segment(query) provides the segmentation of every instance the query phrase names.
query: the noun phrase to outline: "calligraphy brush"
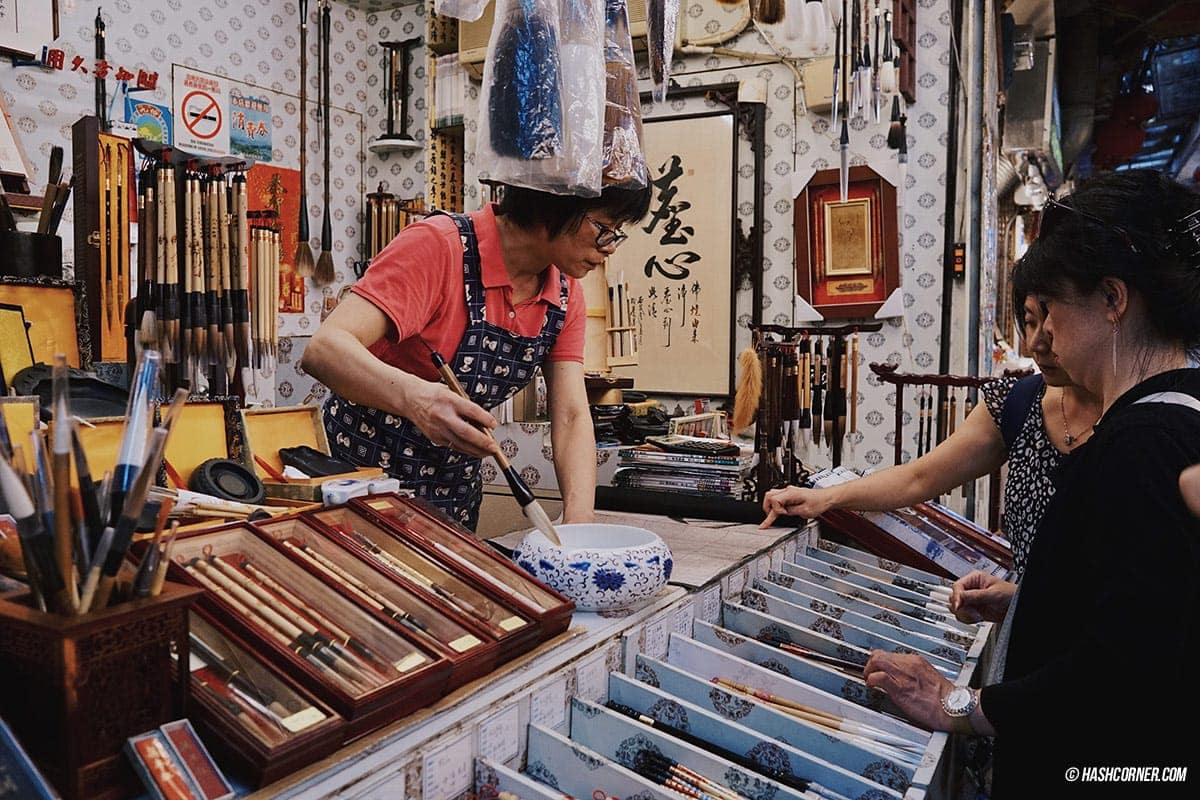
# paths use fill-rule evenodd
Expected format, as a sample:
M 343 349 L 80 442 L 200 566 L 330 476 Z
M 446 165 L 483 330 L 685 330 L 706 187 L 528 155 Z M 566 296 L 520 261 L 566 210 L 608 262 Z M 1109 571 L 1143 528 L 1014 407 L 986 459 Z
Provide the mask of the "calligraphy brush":
M 109 524 L 116 526 L 127 494 L 131 488 L 142 465 L 151 424 L 150 411 L 150 401 L 155 389 L 161 355 L 155 350 L 145 350 L 135 368 L 125 418 L 125 426 L 113 475 L 109 511 Z
M 106 132 L 109 127 L 107 117 L 107 101 L 106 80 L 97 73 L 94 82 L 94 95 L 95 115 L 99 123 L 99 129 Z M 98 8 L 94 23 L 94 33 L 95 57 L 97 62 L 103 61 L 105 57 L 105 45 L 106 27 L 101 14 L 101 10 Z
M 42 234 L 48 234 L 52 211 L 55 204 L 61 178 L 64 151 L 60 145 L 53 145 L 51 150 L 50 161 L 47 183 L 38 220 L 37 233 Z
M 217 194 L 220 274 L 219 279 L 219 300 L 220 316 L 224 349 L 224 366 L 228 384 L 232 384 L 237 358 L 234 337 L 234 321 L 231 301 L 232 285 L 232 263 L 229 188 L 228 184 L 223 177 L 218 182 Z
M 256 732 L 259 738 L 268 743 L 278 743 L 286 737 L 284 726 L 275 714 L 224 678 L 223 674 L 213 669 L 211 665 L 207 664 L 191 672 L 192 690 L 194 694 L 197 687 L 209 694 L 214 702 L 235 718 L 244 727 Z M 194 639 L 191 644 L 193 653 L 198 646 Z M 197 659 L 206 660 L 197 654 Z
M 297 222 L 297 247 L 294 258 L 294 270 L 302 278 L 311 277 L 314 273 L 314 261 L 309 239 L 309 213 L 307 197 L 307 56 L 308 0 L 299 0 L 300 32 L 300 175 L 299 210 Z
M 814 445 L 820 446 L 823 427 L 822 417 L 823 411 L 824 359 L 824 348 L 823 339 L 818 338 L 814 347 L 814 352 L 812 374 L 812 432 Z
M 151 583 L 150 596 L 158 596 L 163 588 L 173 546 L 176 540 L 179 527 L 179 520 L 173 520 L 168 534 Z
M 138 597 L 146 597 L 150 595 L 151 587 L 161 556 L 160 544 L 166 524 L 167 519 L 174 505 L 173 501 L 168 500 L 161 503 L 158 511 L 152 540 L 138 566 L 133 582 L 133 596 Z
M 186 573 L 215 597 L 245 619 L 248 623 L 282 644 L 309 664 L 342 691 L 354 695 L 360 694 L 363 690 L 335 671 L 315 654 L 312 641 L 303 635 L 300 630 L 257 602 L 254 598 L 223 575 L 209 570 L 206 562 L 200 558 L 194 558 L 182 565 Z M 240 588 L 241 594 L 234 594 Z
M 73 553 L 75 546 L 70 509 L 71 440 L 73 426 L 68 407 L 68 370 L 65 354 L 55 354 L 52 374 L 52 394 L 54 406 L 54 428 L 52 461 L 56 556 L 58 567 L 67 587 L 72 613 L 78 605 L 77 585 L 75 581 Z
M 193 631 L 189 631 L 191 650 L 213 670 L 224 681 L 238 688 L 265 708 L 278 705 L 279 713 L 270 708 L 272 714 L 282 713 L 286 715 L 289 711 L 282 701 L 265 687 L 258 685 L 250 679 L 246 671 L 230 663 L 228 659 L 218 654 L 215 647 L 209 644 Z M 240 661 L 231 651 L 230 656 L 235 663 Z
M 146 448 L 147 456 L 125 496 L 120 515 L 113 526 L 114 532 L 111 546 L 102 564 L 93 564 L 92 570 L 102 567 L 93 603 L 96 608 L 102 609 L 107 606 L 115 583 L 145 503 L 150 485 L 156 475 L 166 441 L 168 432 L 164 427 L 154 429 Z M 81 607 L 81 614 L 90 610 Z
M 504 476 L 514 497 L 518 502 L 528 520 L 556 546 L 563 545 L 546 513 L 528 486 L 512 466 L 503 452 L 497 447 L 491 453 Z M 450 390 L 464 399 L 471 400 L 440 353 L 430 348 L 431 359 Z M 495 437 L 488 428 L 478 428 L 495 443 Z
M 348 653 L 325 631 L 318 626 L 319 616 L 310 606 L 294 594 L 282 588 L 276 581 L 272 580 L 270 584 L 239 569 L 222 557 L 213 556 L 208 562 L 260 601 L 268 604 L 278 614 L 295 625 L 323 651 L 328 651 L 331 667 L 343 661 L 339 670 L 348 677 L 362 684 L 375 683 L 374 676 L 370 675 L 370 667 Z M 230 558 L 239 558 L 240 565 L 248 565 L 249 561 L 243 555 L 235 554 Z
M 922 747 L 916 742 L 853 720 L 752 687 L 719 677 L 714 677 L 711 681 L 721 686 L 732 689 L 767 703 L 795 716 L 800 717 L 819 725 L 846 733 L 861 736 L 902 749 L 918 750 Z
M 760 634 L 756 639 L 760 642 L 774 646 L 789 653 L 834 667 L 861 677 L 863 673 L 863 666 L 853 662 L 827 655 L 811 649 L 802 647 L 787 640 L 764 634 Z
M 157 280 L 157 264 L 164 247 L 162 241 L 165 231 L 159 231 L 160 199 L 156 197 L 157 169 L 144 169 L 138 173 L 138 222 L 139 240 L 137 248 L 138 266 L 137 318 L 139 322 L 138 335 L 135 341 L 138 348 L 135 352 L 140 355 L 141 350 L 157 348 L 162 340 L 159 319 L 159 312 L 154 303 L 160 292 Z
M 249 280 L 249 245 L 248 208 L 247 179 L 244 173 L 238 172 L 233 179 L 237 236 L 237 247 L 235 256 L 237 261 L 237 280 L 232 299 L 233 318 L 236 328 L 235 343 L 239 365 L 243 369 L 251 367 L 250 353 Z M 308 242 L 304 241 L 304 247 L 308 249 Z M 306 208 L 302 200 L 302 207 Z M 311 263 L 311 251 L 309 257 Z
M 52 599 L 57 608 L 64 611 L 68 608 L 65 585 L 55 557 L 55 542 L 53 532 L 44 527 L 22 478 L 12 464 L 6 459 L 0 459 L 0 489 L 9 513 L 14 519 L 21 542 L 26 565 L 26 573 L 35 596 Z
M 799 791 L 808 791 L 810 782 L 782 770 L 775 769 L 756 762 L 741 754 L 707 740 L 678 727 L 644 714 L 629 706 L 610 700 L 606 705 L 610 709 L 655 729 L 693 745 L 705 751 L 757 773 L 761 774 Z M 635 765 L 640 759 L 643 765 L 655 757 L 666 760 L 665 756 L 655 753 L 653 757 L 639 759 L 635 756 Z M 647 754 L 653 751 L 642 751 Z M 669 761 L 673 765 L 677 762 Z
M 330 285 L 336 279 L 332 254 L 332 235 L 330 201 L 330 119 L 331 113 L 330 90 L 331 75 L 330 54 L 330 16 L 331 12 L 329 0 L 321 0 L 321 61 L 323 122 L 323 203 L 324 207 L 321 237 L 321 251 L 312 277 L 317 286 Z
M 163 322 L 155 324 L 161 332 L 159 340 L 164 362 L 170 364 L 181 363 L 185 360 L 180 342 L 181 312 L 179 280 L 177 197 L 175 183 L 175 172 L 168 165 L 164 171 L 163 190 L 158 201 L 163 210 L 160 221 L 163 226 L 162 247 L 159 266 L 161 301 L 160 310 Z
M 57 235 L 57 231 L 74 186 L 74 176 L 61 184 L 56 194 L 54 207 L 52 208 L 50 220 L 47 233 L 51 235 Z

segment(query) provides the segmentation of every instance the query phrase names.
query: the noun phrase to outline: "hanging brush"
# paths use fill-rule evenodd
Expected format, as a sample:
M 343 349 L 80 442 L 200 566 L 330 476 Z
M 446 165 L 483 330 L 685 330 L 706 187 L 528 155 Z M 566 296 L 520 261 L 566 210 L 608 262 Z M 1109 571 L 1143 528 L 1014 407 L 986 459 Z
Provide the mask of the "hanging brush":
M 332 254 L 332 235 L 330 201 L 330 118 L 331 111 L 330 96 L 330 38 L 331 10 L 329 0 L 323 0 L 321 6 L 321 55 L 323 146 L 324 150 L 323 159 L 324 182 L 323 191 L 324 206 L 321 239 L 321 252 L 316 264 L 313 280 L 319 286 L 329 285 L 336 279 Z
M 740 376 L 735 395 L 734 413 L 732 420 L 732 431 L 737 434 L 749 427 L 755 419 L 762 394 L 763 376 L 762 366 L 755 345 L 751 343 L 739 355 Z
M 751 9 L 752 17 L 756 22 L 766 25 L 776 25 L 784 19 L 784 5 L 783 0 L 751 0 Z
M 307 46 L 308 0 L 299 0 L 300 22 L 300 182 L 299 209 L 297 231 L 297 247 L 294 258 L 294 271 L 303 278 L 311 277 L 314 273 L 314 261 L 309 239 L 309 221 L 307 197 L 307 171 L 306 167 L 307 145 L 306 133 L 307 129 Z

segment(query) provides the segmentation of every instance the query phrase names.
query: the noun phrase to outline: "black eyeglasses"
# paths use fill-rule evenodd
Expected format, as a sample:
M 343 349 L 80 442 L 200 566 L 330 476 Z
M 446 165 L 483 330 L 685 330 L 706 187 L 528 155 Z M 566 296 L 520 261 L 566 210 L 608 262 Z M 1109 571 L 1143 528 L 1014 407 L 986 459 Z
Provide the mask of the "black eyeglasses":
M 603 249 L 609 246 L 617 247 L 629 237 L 618 228 L 612 228 L 598 221 L 587 215 L 584 216 L 598 231 L 595 241 L 595 245 L 597 249 Z
M 1103 219 L 1093 214 L 1081 210 L 1049 197 L 1042 212 L 1040 227 L 1041 233 L 1047 233 L 1061 218 L 1057 211 L 1063 211 L 1075 215 L 1103 228 L 1119 235 L 1125 244 L 1135 256 L 1140 256 L 1140 250 L 1127 230 L 1121 226 Z

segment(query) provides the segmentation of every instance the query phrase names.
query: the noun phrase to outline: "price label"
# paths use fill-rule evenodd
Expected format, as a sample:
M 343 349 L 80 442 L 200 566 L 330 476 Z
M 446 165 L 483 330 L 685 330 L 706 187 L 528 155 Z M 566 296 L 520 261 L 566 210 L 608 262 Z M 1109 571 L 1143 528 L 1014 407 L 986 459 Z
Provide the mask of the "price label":
M 692 631 L 692 622 L 694 615 L 694 601 L 687 601 L 675 612 L 672 630 L 684 636 L 690 636 Z
M 513 703 L 481 721 L 478 727 L 478 756 L 501 763 L 505 763 L 517 757 L 519 753 L 519 710 L 517 704 Z
M 565 723 L 566 707 L 566 679 L 561 676 L 545 684 L 532 692 L 530 696 L 530 721 L 534 724 L 538 724 L 551 729 L 556 729 Z
M 473 757 L 471 735 L 463 734 L 451 742 L 427 753 L 423 756 L 422 773 L 423 800 L 452 800 L 470 789 L 473 781 Z
M 608 685 L 607 650 L 603 650 L 580 664 L 576 668 L 576 694 L 583 699 L 593 701 L 601 704 L 607 701 Z
M 661 616 L 645 624 L 645 641 L 644 654 L 655 659 L 661 659 L 666 655 L 668 646 L 669 620 L 668 616 Z
M 718 584 L 710 587 L 703 592 L 701 599 L 701 618 L 703 621 L 715 624 L 719 619 L 721 606 L 721 586 Z
M 743 590 L 745 586 L 747 577 L 747 567 L 743 565 L 737 568 L 728 575 L 728 597 L 737 597 Z

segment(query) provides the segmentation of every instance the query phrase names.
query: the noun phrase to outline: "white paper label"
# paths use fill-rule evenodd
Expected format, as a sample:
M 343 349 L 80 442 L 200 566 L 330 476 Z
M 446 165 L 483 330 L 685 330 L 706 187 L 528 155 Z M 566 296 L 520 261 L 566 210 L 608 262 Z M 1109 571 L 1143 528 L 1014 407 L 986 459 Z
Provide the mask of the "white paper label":
M 587 660 L 578 664 L 576 668 L 576 694 L 583 699 L 603 704 L 607 699 L 608 679 L 607 656 L 607 650 L 603 650 Z
M 694 601 L 688 601 L 681 606 L 674 614 L 674 619 L 672 630 L 684 636 L 690 636 L 692 631 L 692 622 L 694 614 Z
M 667 653 L 669 626 L 667 616 L 661 616 L 645 624 L 645 641 L 644 654 L 651 658 L 660 659 Z
M 525 626 L 528 623 L 523 619 L 517 616 L 509 616 L 499 622 L 499 626 L 506 631 L 513 631 Z
M 747 567 L 743 566 L 732 571 L 728 578 L 728 597 L 735 597 L 741 593 L 745 586 L 747 575 Z
M 465 734 L 449 744 L 427 753 L 423 756 L 422 778 L 423 800 L 451 800 L 470 789 L 473 781 L 473 759 L 471 735 Z
M 481 721 L 478 727 L 478 753 L 481 758 L 486 758 L 499 763 L 505 763 L 517 757 L 519 753 L 519 710 L 517 704 L 513 703 Z
M 449 643 L 450 647 L 459 653 L 464 652 L 482 644 L 482 640 L 471 634 L 467 634 L 454 640 Z
M 553 729 L 557 728 L 565 723 L 566 701 L 566 678 L 558 677 L 532 692 L 530 696 L 530 719 L 531 723 Z
M 711 623 L 716 623 L 720 615 L 721 591 L 720 585 L 718 584 L 710 587 L 703 592 L 701 611 L 703 621 Z
M 302 710 L 283 719 L 281 724 L 289 731 L 295 733 L 299 732 L 325 719 L 326 715 L 317 708 L 311 706 Z
M 399 661 L 394 665 L 399 672 L 404 673 L 409 671 L 425 663 L 427 659 L 423 654 L 415 652 L 409 654 Z

